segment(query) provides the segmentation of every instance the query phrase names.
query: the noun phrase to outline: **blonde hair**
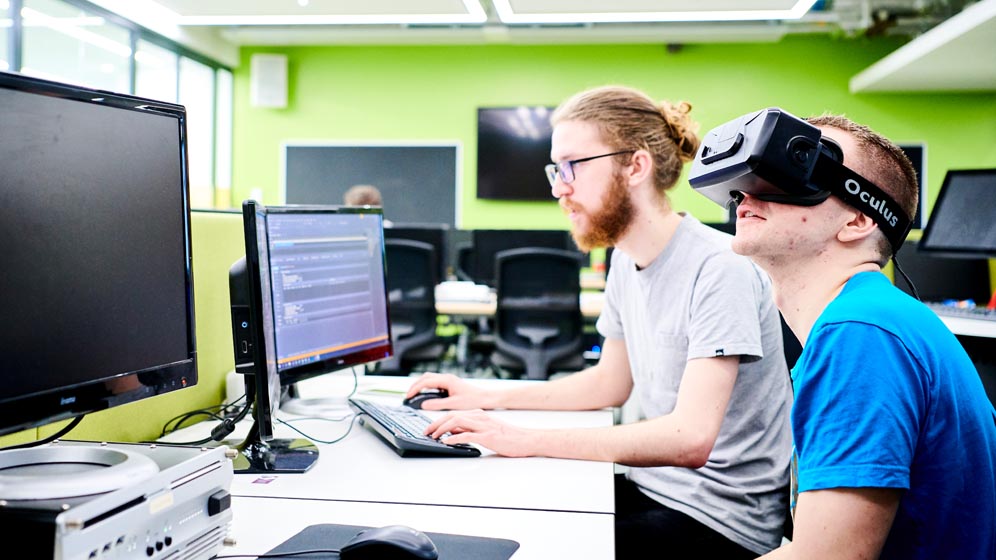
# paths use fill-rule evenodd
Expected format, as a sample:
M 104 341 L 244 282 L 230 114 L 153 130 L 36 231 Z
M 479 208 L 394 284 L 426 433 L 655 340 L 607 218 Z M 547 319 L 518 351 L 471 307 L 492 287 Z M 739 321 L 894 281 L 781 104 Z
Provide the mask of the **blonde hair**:
M 619 86 L 606 86 L 578 93 L 561 104 L 553 113 L 551 121 L 554 126 L 561 122 L 574 120 L 593 123 L 598 127 L 603 139 L 614 151 L 644 149 L 651 154 L 654 164 L 654 185 L 661 194 L 674 186 L 680 176 L 683 164 L 694 159 L 701 139 L 697 136 L 698 124 L 690 118 L 691 104 L 683 101 L 676 104 L 665 101 L 658 103 L 642 92 L 631 88 Z M 617 161 L 623 162 L 626 155 L 617 156 Z

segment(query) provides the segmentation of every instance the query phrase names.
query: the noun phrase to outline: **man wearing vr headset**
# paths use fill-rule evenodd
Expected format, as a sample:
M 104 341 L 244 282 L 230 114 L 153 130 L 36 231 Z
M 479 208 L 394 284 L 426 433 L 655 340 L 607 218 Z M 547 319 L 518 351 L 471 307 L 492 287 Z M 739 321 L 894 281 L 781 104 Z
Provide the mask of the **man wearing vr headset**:
M 796 460 L 794 482 L 797 492 L 792 543 L 773 552 L 770 558 L 996 559 L 996 413 L 986 396 L 977 372 L 957 339 L 928 308 L 894 287 L 881 271 L 904 239 L 917 205 L 917 183 L 912 165 L 895 145 L 866 127 L 842 117 L 826 116 L 802 121 L 776 108 L 743 116 L 707 134 L 689 177 L 693 187 L 717 202 L 739 200 L 734 250 L 749 257 L 771 274 L 779 309 L 805 348 L 792 372 L 795 396 L 792 415 Z
M 630 466 L 626 476 L 616 478 L 616 558 L 658 557 L 754 558 L 780 545 L 787 510 L 791 391 L 782 345 L 781 326 L 765 273 L 730 249 L 730 237 L 672 210 L 665 192 L 673 187 L 699 145 L 687 104 L 659 103 L 629 88 L 607 87 L 580 93 L 563 103 L 553 115 L 552 164 L 547 169 L 553 193 L 569 217 L 576 242 L 582 249 L 615 246 L 604 308 L 596 326 L 605 339 L 599 364 L 584 371 L 549 382 L 506 390 L 486 390 L 452 376 L 426 374 L 414 383 L 408 395 L 433 387 L 446 388 L 450 396 L 422 404 L 427 409 L 510 408 L 580 410 L 623 405 L 631 395 L 637 399 L 646 421 L 602 429 L 528 430 L 502 423 L 481 412 L 455 413 L 437 420 L 427 432 L 436 437 L 450 431 L 447 443 L 475 442 L 505 456 L 544 456 L 609 461 Z

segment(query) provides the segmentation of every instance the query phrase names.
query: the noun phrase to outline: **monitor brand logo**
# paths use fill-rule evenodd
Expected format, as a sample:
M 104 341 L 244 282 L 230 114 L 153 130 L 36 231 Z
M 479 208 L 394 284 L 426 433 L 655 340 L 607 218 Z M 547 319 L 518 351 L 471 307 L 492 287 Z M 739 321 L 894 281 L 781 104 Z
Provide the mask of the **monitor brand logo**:
M 74 396 L 70 396 L 72 397 L 68 397 L 60 398 L 60 405 L 64 405 L 63 406 L 72 404 L 76 402 L 76 397 Z
M 852 179 L 847 179 L 844 184 L 844 187 L 847 192 L 858 197 L 863 202 L 867 204 L 881 214 L 892 227 L 896 226 L 898 221 L 898 216 L 887 207 L 887 201 L 884 199 L 877 199 L 866 191 L 862 190 L 859 183 Z

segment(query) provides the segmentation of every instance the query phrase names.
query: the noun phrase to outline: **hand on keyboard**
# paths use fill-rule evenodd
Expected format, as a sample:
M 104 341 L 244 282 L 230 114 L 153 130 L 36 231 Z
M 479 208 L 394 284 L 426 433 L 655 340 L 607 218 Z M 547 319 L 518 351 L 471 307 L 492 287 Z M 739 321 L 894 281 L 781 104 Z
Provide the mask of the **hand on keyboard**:
M 370 421 L 365 424 L 375 432 L 401 456 L 425 455 L 479 456 L 480 452 L 477 448 L 467 445 L 455 445 L 442 442 L 425 434 L 426 429 L 431 423 L 430 419 L 410 407 L 387 406 L 359 399 L 350 399 L 351 406 Z

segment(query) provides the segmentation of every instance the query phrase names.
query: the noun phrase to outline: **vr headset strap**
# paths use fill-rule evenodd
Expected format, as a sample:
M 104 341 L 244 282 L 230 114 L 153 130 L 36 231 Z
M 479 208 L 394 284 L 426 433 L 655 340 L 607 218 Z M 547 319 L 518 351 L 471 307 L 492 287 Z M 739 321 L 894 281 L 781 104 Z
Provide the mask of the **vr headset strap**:
M 827 190 L 849 205 L 859 210 L 874 220 L 882 230 L 892 247 L 894 253 L 898 251 L 909 232 L 912 224 L 911 220 L 894 200 L 880 188 L 852 170 L 825 154 L 821 154 L 816 163 L 809 182 L 815 186 Z

